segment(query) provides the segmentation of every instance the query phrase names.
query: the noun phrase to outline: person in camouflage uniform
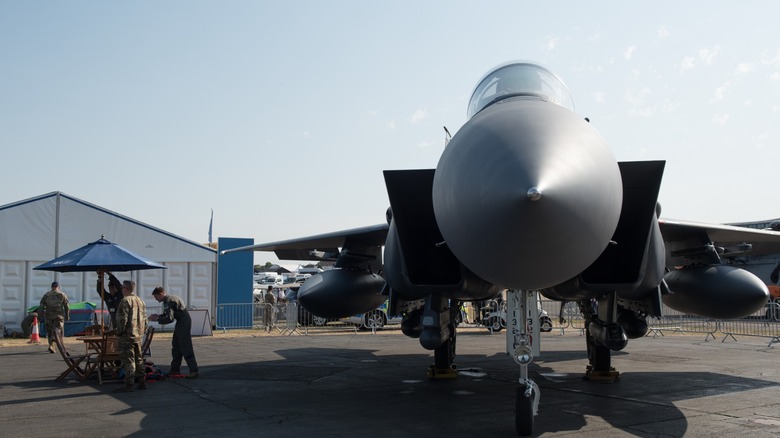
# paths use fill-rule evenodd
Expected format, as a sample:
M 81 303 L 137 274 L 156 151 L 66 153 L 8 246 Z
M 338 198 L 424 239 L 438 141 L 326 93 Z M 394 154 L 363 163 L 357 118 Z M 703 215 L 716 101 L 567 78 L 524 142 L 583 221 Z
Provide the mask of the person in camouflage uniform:
M 191 335 L 191 318 L 188 312 L 185 304 L 181 298 L 167 294 L 163 287 L 158 287 L 153 290 L 152 294 L 155 299 L 163 304 L 163 310 L 161 314 L 154 314 L 150 316 L 150 320 L 158 322 L 160 324 L 168 324 L 176 320 L 172 342 L 172 361 L 168 374 L 179 374 L 182 358 L 186 361 L 190 373 L 184 376 L 189 379 L 198 378 L 198 367 L 194 352 Z
M 265 303 L 263 315 L 263 324 L 266 332 L 272 332 L 273 328 L 273 315 L 276 309 L 275 306 L 275 299 L 272 286 L 268 286 L 267 290 L 264 296 L 264 301 Z
M 22 332 L 23 330 L 22 336 L 24 339 L 28 339 L 31 337 L 33 326 L 33 324 L 38 316 L 36 311 L 31 312 L 22 320 L 21 324 Z
M 48 342 L 48 351 L 54 354 L 54 330 L 57 329 L 64 335 L 64 322 L 69 320 L 69 302 L 67 296 L 60 289 L 60 284 L 56 281 L 51 284 L 51 290 L 44 294 L 40 302 L 39 314 L 43 315 L 45 322 L 45 326 Z
M 122 368 L 125 374 L 123 386 L 115 390 L 115 392 L 131 392 L 134 388 L 134 379 L 138 380 L 138 389 L 146 390 L 146 381 L 142 355 L 140 347 L 140 343 L 147 326 L 146 307 L 144 301 L 135 294 L 135 281 L 124 281 L 122 288 L 124 296 L 117 307 L 116 318 L 119 354 Z

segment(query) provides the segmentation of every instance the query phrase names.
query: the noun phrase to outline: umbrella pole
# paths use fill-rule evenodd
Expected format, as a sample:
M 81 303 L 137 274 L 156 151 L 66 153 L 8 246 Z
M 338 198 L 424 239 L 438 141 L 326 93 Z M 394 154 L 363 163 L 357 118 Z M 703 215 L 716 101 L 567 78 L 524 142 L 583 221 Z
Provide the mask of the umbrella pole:
M 99 274 L 100 291 L 101 301 L 101 312 L 100 310 L 101 319 L 100 330 L 101 336 L 104 336 L 104 324 L 105 320 L 104 307 L 105 302 L 104 299 L 104 288 L 103 273 L 102 270 Z

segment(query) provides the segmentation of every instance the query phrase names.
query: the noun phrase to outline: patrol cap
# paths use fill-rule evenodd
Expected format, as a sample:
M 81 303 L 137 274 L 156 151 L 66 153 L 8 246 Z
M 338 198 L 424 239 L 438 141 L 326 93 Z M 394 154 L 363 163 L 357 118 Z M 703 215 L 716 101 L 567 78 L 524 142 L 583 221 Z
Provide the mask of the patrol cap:
M 59 287 L 60 285 L 57 281 L 53 281 L 55 282 L 52 282 L 51 287 L 54 288 Z

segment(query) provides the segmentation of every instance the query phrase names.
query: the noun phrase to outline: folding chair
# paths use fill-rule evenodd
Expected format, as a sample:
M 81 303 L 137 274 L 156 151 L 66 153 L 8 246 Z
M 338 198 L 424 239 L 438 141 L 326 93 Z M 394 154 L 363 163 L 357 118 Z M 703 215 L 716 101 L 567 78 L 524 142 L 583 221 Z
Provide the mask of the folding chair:
M 89 362 L 92 353 L 90 353 L 79 355 L 72 355 L 67 349 L 64 344 L 62 331 L 58 328 L 56 328 L 48 335 L 53 337 L 56 345 L 63 359 L 68 366 L 69 367 L 55 379 L 56 381 L 63 380 L 68 374 L 72 373 L 76 374 L 77 378 L 83 381 L 94 371 L 94 365 Z M 87 361 L 82 368 L 82 364 L 86 359 Z
M 148 325 L 141 343 L 141 354 L 144 359 L 151 356 L 151 349 L 150 349 L 153 336 L 154 336 L 155 329 L 152 325 Z
M 101 348 L 97 358 L 91 361 L 98 369 L 98 380 L 101 385 L 103 382 L 103 374 L 107 371 L 118 371 L 121 367 L 121 359 L 119 353 L 118 340 L 120 339 L 116 336 L 105 336 L 102 342 Z

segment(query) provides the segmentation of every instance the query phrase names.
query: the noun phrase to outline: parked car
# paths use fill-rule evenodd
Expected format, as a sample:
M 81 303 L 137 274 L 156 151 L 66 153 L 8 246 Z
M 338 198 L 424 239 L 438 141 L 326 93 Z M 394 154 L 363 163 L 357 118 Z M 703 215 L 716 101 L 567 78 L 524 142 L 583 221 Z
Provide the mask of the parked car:
M 403 318 L 400 315 L 396 316 L 391 316 L 387 314 L 388 301 L 386 301 L 376 309 L 366 313 L 355 315 L 341 320 L 356 325 L 361 330 L 365 330 L 380 329 L 387 325 L 397 325 L 401 324 Z
M 294 282 L 297 283 L 303 283 L 312 276 L 310 275 L 312 274 L 299 274 L 294 277 Z
M 478 322 L 479 324 L 485 326 L 490 332 L 500 332 L 506 325 L 506 310 L 502 307 L 497 311 L 489 305 L 481 308 L 481 318 Z M 553 324 L 551 319 L 545 310 L 544 311 L 539 303 L 538 312 L 540 332 L 551 332 L 553 328 Z

